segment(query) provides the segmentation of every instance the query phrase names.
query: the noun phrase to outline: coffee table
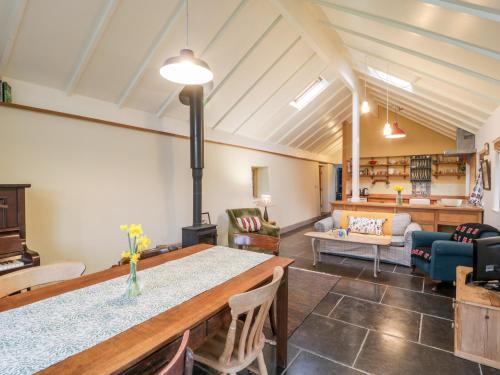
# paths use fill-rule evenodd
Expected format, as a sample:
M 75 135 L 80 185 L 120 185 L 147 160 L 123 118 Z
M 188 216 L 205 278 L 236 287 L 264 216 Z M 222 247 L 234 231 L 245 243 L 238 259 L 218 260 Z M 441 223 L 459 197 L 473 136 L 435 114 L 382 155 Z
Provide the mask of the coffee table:
M 380 271 L 380 257 L 379 246 L 388 246 L 391 242 L 391 236 L 386 235 L 382 236 L 354 233 L 350 233 L 348 236 L 339 238 L 334 236 L 334 231 L 331 230 L 326 232 L 309 232 L 305 233 L 305 236 L 311 237 L 313 254 L 313 265 L 316 266 L 317 261 L 321 261 L 321 253 L 318 249 L 318 244 L 320 240 L 338 242 L 338 243 L 347 242 L 361 244 L 369 246 L 373 249 L 374 267 L 373 266 L 374 277 L 377 278 L 377 272 Z

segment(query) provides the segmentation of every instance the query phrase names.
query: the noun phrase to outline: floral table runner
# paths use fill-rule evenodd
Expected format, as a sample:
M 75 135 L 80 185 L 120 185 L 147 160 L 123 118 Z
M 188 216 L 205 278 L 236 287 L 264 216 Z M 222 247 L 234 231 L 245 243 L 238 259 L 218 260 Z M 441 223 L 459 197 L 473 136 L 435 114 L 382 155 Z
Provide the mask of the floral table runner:
M 129 298 L 124 296 L 127 275 L 0 313 L 0 374 L 29 374 L 41 370 L 108 339 L 204 292 L 246 271 L 271 258 L 270 255 L 216 246 L 209 249 L 138 272 L 143 291 L 139 297 Z

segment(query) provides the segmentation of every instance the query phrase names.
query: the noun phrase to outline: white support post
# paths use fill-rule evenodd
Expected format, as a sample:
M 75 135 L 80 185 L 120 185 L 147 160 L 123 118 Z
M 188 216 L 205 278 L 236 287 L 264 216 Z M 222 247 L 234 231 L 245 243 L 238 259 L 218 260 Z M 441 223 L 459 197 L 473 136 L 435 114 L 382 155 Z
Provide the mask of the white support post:
M 360 155 L 359 151 L 360 135 L 360 125 L 359 102 L 359 96 L 357 91 L 353 91 L 352 96 L 352 199 L 351 197 L 352 202 L 359 202 L 359 165 Z

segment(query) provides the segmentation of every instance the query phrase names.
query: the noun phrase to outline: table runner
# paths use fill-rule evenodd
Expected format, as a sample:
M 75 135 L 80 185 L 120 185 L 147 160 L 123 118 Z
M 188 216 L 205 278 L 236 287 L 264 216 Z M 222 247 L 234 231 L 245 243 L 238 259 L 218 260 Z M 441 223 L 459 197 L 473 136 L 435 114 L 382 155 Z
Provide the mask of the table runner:
M 127 275 L 0 313 L 0 374 L 29 374 L 45 368 L 108 339 L 240 274 L 271 258 L 271 255 L 217 246 L 209 249 L 141 271 L 137 274 L 143 286 L 143 293 L 135 298 L 124 297 Z

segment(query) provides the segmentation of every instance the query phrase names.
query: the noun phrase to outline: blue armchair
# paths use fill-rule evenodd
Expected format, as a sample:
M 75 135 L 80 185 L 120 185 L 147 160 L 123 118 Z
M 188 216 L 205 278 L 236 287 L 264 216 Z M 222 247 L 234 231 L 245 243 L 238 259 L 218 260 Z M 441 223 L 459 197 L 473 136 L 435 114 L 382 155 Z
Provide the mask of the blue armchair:
M 473 259 L 473 245 L 469 243 L 450 241 L 451 233 L 436 232 L 417 231 L 412 233 L 412 241 L 414 249 L 424 247 L 431 248 L 431 257 L 429 261 L 420 257 L 412 256 L 411 262 L 413 267 L 417 267 L 422 271 L 430 276 L 432 280 L 441 281 L 454 281 L 456 276 L 456 267 L 460 265 L 472 267 Z M 499 234 L 495 232 L 483 232 L 480 238 L 493 237 Z

